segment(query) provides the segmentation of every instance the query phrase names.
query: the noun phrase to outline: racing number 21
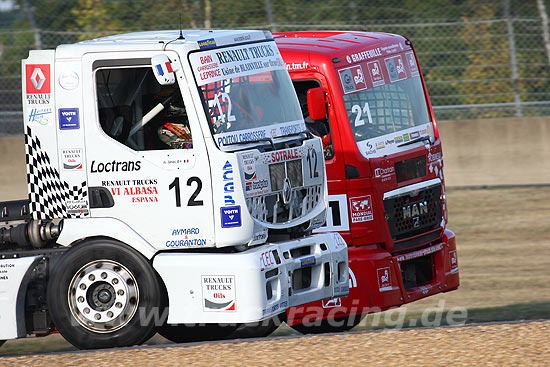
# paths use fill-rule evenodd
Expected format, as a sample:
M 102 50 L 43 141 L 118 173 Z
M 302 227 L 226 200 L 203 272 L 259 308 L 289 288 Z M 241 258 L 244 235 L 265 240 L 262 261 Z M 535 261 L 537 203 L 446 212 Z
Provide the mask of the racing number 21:
M 187 179 L 187 186 L 192 186 L 193 183 L 196 183 L 197 185 L 196 189 L 190 197 L 187 204 L 189 206 L 202 206 L 204 201 L 196 199 L 202 189 L 202 182 L 199 177 L 194 176 Z M 180 181 L 178 176 L 173 181 L 169 186 L 169 190 L 175 189 L 176 207 L 181 207 Z

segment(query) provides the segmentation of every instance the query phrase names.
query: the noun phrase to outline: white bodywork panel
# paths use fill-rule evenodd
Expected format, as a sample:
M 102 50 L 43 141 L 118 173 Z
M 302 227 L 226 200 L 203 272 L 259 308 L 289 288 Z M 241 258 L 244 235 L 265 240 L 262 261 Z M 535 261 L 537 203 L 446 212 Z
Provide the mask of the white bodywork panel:
M 18 296 L 21 294 L 22 299 L 19 300 L 20 311 L 23 312 L 25 300 L 25 295 L 26 284 L 23 285 L 25 289 L 21 289 L 23 282 L 24 277 L 30 267 L 40 256 L 28 257 L 10 259 L 4 259 L 0 260 L 0 340 L 12 339 L 26 336 L 24 331 L 18 332 L 17 318 L 18 306 Z M 24 322 L 24 313 L 19 317 Z
M 308 238 L 263 246 L 240 253 L 222 254 L 163 253 L 156 256 L 153 262 L 154 267 L 162 277 L 168 290 L 170 310 L 168 317 L 168 323 L 242 323 L 263 320 L 285 311 L 288 308 L 321 299 L 347 296 L 349 291 L 347 259 L 347 246 L 339 234 L 332 233 L 312 236 Z M 311 283 L 307 286 L 299 286 L 300 272 L 307 278 L 311 270 Z M 325 272 L 329 268 L 330 276 L 325 279 Z

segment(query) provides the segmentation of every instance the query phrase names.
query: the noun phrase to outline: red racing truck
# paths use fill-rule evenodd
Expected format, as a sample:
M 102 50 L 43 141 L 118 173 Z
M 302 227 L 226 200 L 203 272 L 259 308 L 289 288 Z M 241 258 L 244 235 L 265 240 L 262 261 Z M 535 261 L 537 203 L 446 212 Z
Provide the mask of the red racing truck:
M 289 71 L 300 100 L 307 124 L 312 132 L 322 137 L 328 182 L 330 208 L 323 231 L 338 231 L 348 244 L 350 297 L 315 302 L 287 311 L 288 323 L 300 332 L 318 332 L 347 330 L 358 324 L 366 313 L 386 310 L 443 292 L 455 290 L 460 285 L 454 233 L 446 228 L 447 214 L 441 143 L 427 91 L 412 43 L 405 37 L 393 34 L 366 32 L 291 32 L 275 34 L 275 39 Z

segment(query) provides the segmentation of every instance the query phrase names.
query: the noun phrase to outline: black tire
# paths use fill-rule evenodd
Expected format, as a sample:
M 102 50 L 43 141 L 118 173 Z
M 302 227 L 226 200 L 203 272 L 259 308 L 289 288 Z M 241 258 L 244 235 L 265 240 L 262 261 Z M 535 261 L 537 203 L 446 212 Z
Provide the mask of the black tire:
M 150 264 L 140 253 L 122 243 L 108 239 L 93 239 L 85 241 L 66 252 L 57 264 L 49 281 L 47 294 L 49 311 L 56 327 L 66 340 L 78 348 L 87 349 L 128 346 L 142 343 L 154 334 L 155 330 L 154 322 L 159 320 L 151 317 L 160 311 L 162 288 L 159 277 Z
M 322 333 L 343 332 L 348 331 L 359 324 L 367 314 L 358 314 L 353 316 L 337 317 L 330 320 L 323 320 L 319 323 L 320 322 L 315 322 L 311 325 L 307 324 L 298 324 L 290 326 L 295 330 L 303 334 L 317 334 Z
M 5 342 L 5 340 L 0 340 L 0 348 Z
M 166 324 L 158 329 L 158 333 L 165 338 L 175 343 L 179 343 L 194 342 L 220 340 L 225 339 L 236 330 L 238 325 L 227 325 L 215 324 L 193 325 L 193 326 L 182 324 L 174 325 Z
M 284 322 L 286 317 L 286 313 L 283 313 L 268 319 L 258 322 L 241 324 L 228 338 L 232 339 L 249 338 L 256 338 L 269 336 L 272 333 Z

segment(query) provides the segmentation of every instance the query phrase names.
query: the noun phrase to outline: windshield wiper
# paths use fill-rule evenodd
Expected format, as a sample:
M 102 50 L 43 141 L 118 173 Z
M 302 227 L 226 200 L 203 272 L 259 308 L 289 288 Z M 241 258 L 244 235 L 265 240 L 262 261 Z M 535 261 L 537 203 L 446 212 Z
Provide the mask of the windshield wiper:
M 268 142 L 270 143 L 273 150 L 276 150 L 274 143 L 272 139 L 273 138 L 262 138 L 260 139 L 243 141 L 239 142 L 235 142 L 228 144 L 224 144 L 225 146 L 236 145 L 241 145 L 254 143 L 263 142 L 263 141 Z
M 409 141 L 401 144 L 396 147 L 400 147 L 410 145 L 418 142 L 427 141 L 431 144 L 431 140 L 429 136 L 427 135 Z

